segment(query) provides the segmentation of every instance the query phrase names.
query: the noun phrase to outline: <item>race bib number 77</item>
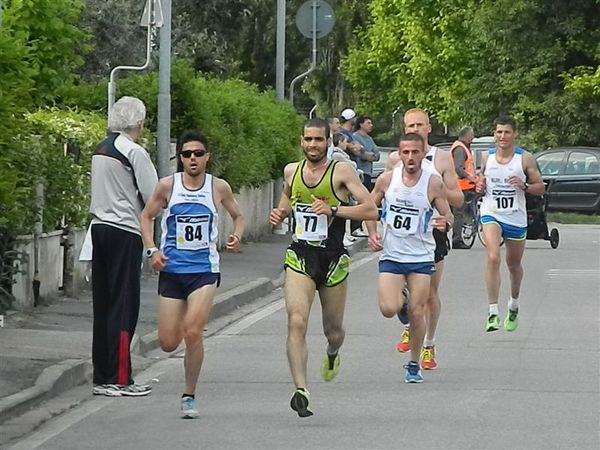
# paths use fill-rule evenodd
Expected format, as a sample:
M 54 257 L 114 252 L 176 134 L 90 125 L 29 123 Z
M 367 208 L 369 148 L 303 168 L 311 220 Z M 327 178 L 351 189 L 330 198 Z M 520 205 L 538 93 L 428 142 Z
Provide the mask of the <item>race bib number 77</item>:
M 295 211 L 296 227 L 295 232 L 297 239 L 309 241 L 321 241 L 327 239 L 328 233 L 328 220 L 326 215 L 319 215 L 313 212 L 310 205 L 297 203 L 295 206 Z

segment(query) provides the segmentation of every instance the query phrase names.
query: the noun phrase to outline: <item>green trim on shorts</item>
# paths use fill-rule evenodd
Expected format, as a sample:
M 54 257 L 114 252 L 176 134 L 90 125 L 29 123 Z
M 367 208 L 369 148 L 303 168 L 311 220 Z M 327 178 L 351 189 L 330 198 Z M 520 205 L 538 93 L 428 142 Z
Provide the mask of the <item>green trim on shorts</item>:
M 350 262 L 350 256 L 342 253 L 335 263 L 330 264 L 323 285 L 326 287 L 333 287 L 343 282 L 349 276 Z M 309 273 L 306 267 L 306 260 L 303 258 L 298 256 L 293 249 L 287 248 L 284 263 L 284 267 L 289 268 L 294 271 L 302 274 L 313 280 L 318 284 L 318 280 L 314 280 L 314 274 Z

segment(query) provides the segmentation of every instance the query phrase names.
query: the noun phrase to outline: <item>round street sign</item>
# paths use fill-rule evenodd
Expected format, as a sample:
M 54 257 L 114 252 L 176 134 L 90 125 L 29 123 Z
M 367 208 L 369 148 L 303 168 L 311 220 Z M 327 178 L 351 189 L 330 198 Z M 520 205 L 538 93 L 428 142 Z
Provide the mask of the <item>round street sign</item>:
M 308 38 L 312 38 L 313 28 L 313 5 L 316 5 L 316 30 L 317 28 L 316 37 L 319 39 L 329 34 L 332 30 L 335 20 L 334 14 L 332 8 L 328 3 L 322 0 L 307 0 L 299 9 L 296 16 L 296 24 L 301 34 Z

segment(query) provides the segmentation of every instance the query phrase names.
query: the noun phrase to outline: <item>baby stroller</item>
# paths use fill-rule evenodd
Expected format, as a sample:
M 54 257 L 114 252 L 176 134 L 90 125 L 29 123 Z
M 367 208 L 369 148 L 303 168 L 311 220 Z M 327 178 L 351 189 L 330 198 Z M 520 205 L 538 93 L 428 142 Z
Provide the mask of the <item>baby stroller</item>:
M 526 193 L 526 205 L 528 222 L 527 237 L 528 240 L 535 240 L 540 239 L 549 240 L 552 248 L 555 249 L 559 246 L 559 232 L 556 228 L 548 229 L 546 212 L 547 204 L 547 195 L 539 196 L 530 195 Z M 546 190 L 546 194 L 552 185 L 547 183 Z

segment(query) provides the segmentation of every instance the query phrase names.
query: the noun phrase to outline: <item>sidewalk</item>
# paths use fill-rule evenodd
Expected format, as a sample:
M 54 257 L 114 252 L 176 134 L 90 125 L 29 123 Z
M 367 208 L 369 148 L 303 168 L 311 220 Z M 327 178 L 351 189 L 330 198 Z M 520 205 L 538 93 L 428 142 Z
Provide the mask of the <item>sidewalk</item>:
M 0 424 L 75 386 L 88 382 L 91 378 L 92 304 L 91 295 L 88 291 L 81 299 L 61 298 L 46 306 L 39 306 L 31 312 L 19 312 L 6 316 L 4 328 L 0 328 Z M 281 285 L 283 281 L 282 271 L 284 251 L 290 241 L 290 236 L 270 235 L 260 242 L 244 244 L 239 254 L 221 253 L 221 284 L 218 290 L 211 318 L 221 317 L 241 306 L 264 296 Z M 158 310 L 157 275 L 143 277 L 141 285 L 141 305 L 136 335 L 132 342 L 132 364 L 135 368 L 141 364 L 136 358 L 158 348 L 157 333 Z M 353 243 L 348 249 L 351 255 L 366 247 L 366 238 L 361 238 Z

